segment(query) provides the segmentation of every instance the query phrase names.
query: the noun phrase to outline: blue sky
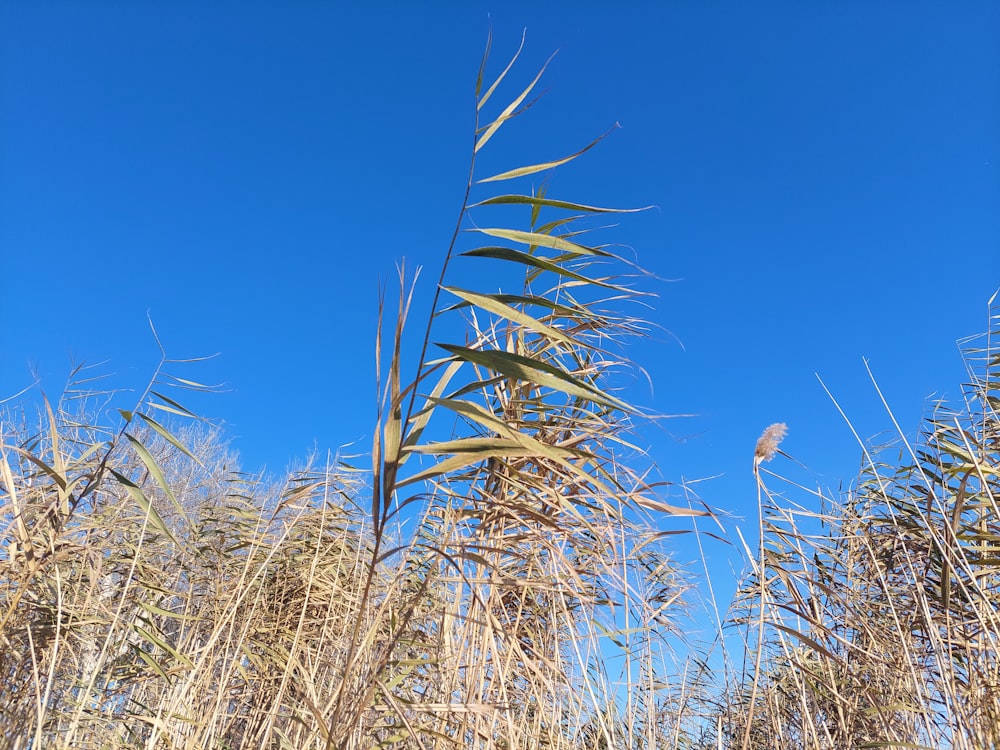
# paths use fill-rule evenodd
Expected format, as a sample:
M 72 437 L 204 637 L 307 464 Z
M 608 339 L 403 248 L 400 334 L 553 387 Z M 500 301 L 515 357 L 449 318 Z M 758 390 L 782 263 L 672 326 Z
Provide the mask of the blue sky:
M 514 97 L 552 52 L 559 51 L 542 82 L 547 94 L 520 120 L 504 128 L 484 153 L 484 173 L 569 154 L 616 123 L 622 126 L 587 156 L 551 178 L 552 194 L 590 203 L 657 208 L 625 219 L 609 237 L 634 249 L 641 264 L 661 278 L 651 319 L 671 332 L 636 347 L 631 354 L 651 374 L 654 390 L 637 382 L 630 399 L 662 413 L 698 415 L 640 435 L 667 480 L 720 477 L 697 486 L 710 505 L 753 519 L 756 499 L 750 468 L 755 439 L 773 421 L 790 425 L 784 448 L 803 464 L 806 483 L 833 488 L 855 477 L 861 451 L 814 376 L 821 375 L 865 438 L 890 428 L 863 366 L 866 356 L 905 429 L 914 430 L 933 397 L 958 397 L 964 372 L 955 341 L 986 328 L 986 301 L 1000 284 L 1000 7 L 995 3 L 635 3 L 370 3 L 1 3 L 0 14 L 0 399 L 28 386 L 36 369 L 48 394 L 58 394 L 73 362 L 100 363 L 114 386 L 142 387 L 159 357 L 146 320 L 147 310 L 171 356 L 221 355 L 180 374 L 227 385 L 223 394 L 187 400 L 204 414 L 225 421 L 246 469 L 282 469 L 314 448 L 369 447 L 375 404 L 373 341 L 378 290 L 401 260 L 423 267 L 413 319 L 422 324 L 461 199 L 471 138 L 474 78 L 489 27 L 493 25 L 495 74 L 528 30 L 525 51 L 502 97 Z

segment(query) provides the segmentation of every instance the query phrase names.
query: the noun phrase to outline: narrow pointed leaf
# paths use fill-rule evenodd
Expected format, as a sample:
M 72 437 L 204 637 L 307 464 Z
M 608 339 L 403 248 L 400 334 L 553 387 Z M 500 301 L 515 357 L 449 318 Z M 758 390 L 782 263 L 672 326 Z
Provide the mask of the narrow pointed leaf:
M 181 387 L 193 390 L 210 392 L 218 390 L 222 384 L 214 385 L 209 385 L 171 375 L 165 376 L 174 381 Z
M 413 453 L 434 455 L 453 454 L 487 454 L 483 457 L 491 457 L 495 454 L 506 456 L 516 455 L 523 456 L 531 453 L 518 442 L 509 438 L 495 437 L 472 437 L 432 443 L 412 447 L 407 450 Z
M 47 397 L 43 395 L 44 404 L 49 421 L 50 435 L 50 454 L 52 458 L 52 468 L 59 475 L 65 477 L 67 472 L 60 445 L 59 428 L 50 403 Z M 65 482 L 60 482 L 58 494 L 60 511 L 65 518 L 69 513 L 69 494 Z
M 134 630 L 150 642 L 162 650 L 173 659 L 182 663 L 190 668 L 194 668 L 194 664 L 187 656 L 180 652 L 172 646 L 165 640 L 151 630 L 138 625 L 133 625 Z
M 575 466 L 571 467 L 566 460 L 587 455 L 579 451 L 545 443 L 509 425 L 501 419 L 474 403 L 459 399 L 438 399 L 439 404 L 458 414 L 466 417 L 495 432 L 500 436 L 499 440 L 509 441 L 522 447 L 532 456 L 544 457 L 558 462 L 575 472 L 579 470 Z M 490 445 L 498 443 L 498 438 L 490 438 Z
M 482 109 L 504 78 L 511 69 L 522 51 L 526 36 L 526 29 L 522 31 L 522 37 L 519 47 L 506 67 L 479 100 L 477 104 L 477 111 Z M 478 95 L 481 88 L 481 83 L 492 42 L 492 31 L 488 36 L 486 48 L 480 70 L 476 93 Z
M 482 247 L 462 253 L 463 256 L 472 257 L 483 257 L 516 262 L 543 270 L 552 272 L 585 284 L 591 284 L 621 292 L 628 292 L 627 288 L 602 280 L 584 276 L 552 261 L 509 248 L 499 247 Z
M 554 302 L 545 297 L 534 295 L 520 295 L 497 293 L 489 297 L 509 306 L 517 305 L 536 306 L 546 308 L 557 316 L 574 320 L 580 320 L 599 321 L 604 320 L 602 317 L 583 307 L 572 307 Z M 444 309 L 449 310 L 469 307 L 471 303 L 463 301 Z
M 189 417 L 194 416 L 188 412 L 176 409 L 170 406 L 153 402 L 147 404 L 152 408 L 162 411 L 180 416 Z
M 196 415 L 188 410 L 176 401 L 155 391 L 151 391 L 151 395 L 160 399 L 173 408 L 167 408 L 154 402 L 150 402 L 150 406 L 193 418 L 197 418 Z
M 492 43 L 492 28 L 488 32 L 487 39 L 477 76 L 475 88 L 475 95 L 478 100 L 481 91 L 484 73 L 491 49 Z
M 532 82 L 523 90 L 521 94 L 506 107 L 503 111 L 486 129 L 477 141 L 474 149 L 477 154 L 493 136 L 502 125 L 513 116 L 516 110 L 535 86 L 542 76 L 548 64 L 548 60 L 543 66 Z M 483 102 L 481 101 L 478 107 L 482 107 Z M 487 95 L 491 93 L 493 89 L 491 88 Z M 510 64 L 513 65 L 513 59 Z M 503 76 L 507 71 L 505 70 Z
M 203 466 L 202 462 L 171 433 L 167 430 L 158 422 L 152 418 L 140 412 L 136 412 L 135 415 L 142 419 L 148 425 L 162 437 L 187 456 L 197 462 L 199 466 Z
M 530 226 L 533 232 L 536 229 L 540 216 L 542 205 L 535 203 L 531 208 L 531 221 Z M 547 183 L 543 182 L 536 194 L 539 199 L 544 199 L 547 192 L 548 187 Z
M 192 523 L 166 480 L 161 468 L 145 446 L 130 434 L 124 434 L 150 473 L 161 489 L 187 524 L 193 528 Z
M 411 418 L 403 448 L 418 444 L 424 430 L 434 411 L 433 399 L 441 395 L 454 376 L 462 366 L 462 362 L 454 361 L 449 363 L 441 377 L 436 384 L 423 409 Z M 407 456 L 404 452 L 400 460 L 401 466 L 406 460 Z
M 160 676 L 163 680 L 169 684 L 171 682 L 171 678 L 159 663 L 149 654 L 144 650 L 133 645 L 136 654 Z M 151 718 L 146 720 L 152 724 L 155 721 Z
M 647 210 L 652 207 L 622 209 L 592 206 L 541 197 L 511 194 L 489 198 L 471 205 L 470 208 L 483 207 L 493 205 L 529 205 L 533 207 L 549 207 L 588 213 L 629 213 Z
M 117 481 L 122 485 L 137 504 L 148 516 L 152 524 L 174 542 L 177 543 L 177 541 L 164 522 L 150 501 L 145 495 L 141 488 L 130 480 L 113 469 L 109 469 Z
M 382 450 L 383 454 L 382 501 L 384 510 L 389 507 L 399 465 L 400 450 L 402 439 L 402 416 L 400 392 L 400 352 L 403 321 L 405 313 L 401 302 L 394 341 L 392 357 L 389 370 L 389 394 L 390 400 L 388 414 L 384 421 Z
M 547 363 L 512 353 L 496 350 L 477 350 L 464 347 L 438 343 L 439 346 L 460 359 L 466 360 L 519 380 L 560 391 L 572 396 L 601 404 L 608 407 L 628 412 L 633 411 L 627 404 L 588 384 L 583 383 L 569 374 Z
M 775 622 L 770 622 L 771 625 L 801 641 L 817 653 L 821 654 L 832 662 L 836 663 L 840 660 L 827 649 L 815 640 L 798 631 L 791 628 Z
M 688 516 L 701 517 L 710 516 L 709 512 L 671 505 L 663 502 L 640 496 L 636 499 L 636 503 L 645 508 L 670 515 L 677 516 Z
M 5 445 L 4 447 L 11 449 L 30 461 L 49 476 L 58 486 L 61 491 L 65 491 L 68 485 L 65 477 L 61 475 L 53 468 L 49 466 L 33 454 L 17 446 L 11 445 Z
M 530 455 L 524 448 L 517 446 L 504 449 L 496 446 L 492 453 L 482 452 L 457 454 L 438 462 L 433 466 L 419 472 L 397 483 L 398 488 L 450 473 L 493 457 L 526 457 Z
M 478 307 L 501 317 L 529 328 L 539 333 L 572 347 L 575 343 L 572 338 L 560 331 L 542 323 L 535 318 L 504 303 L 490 295 L 481 295 L 473 292 L 445 286 L 445 290 Z
M 604 257 L 612 257 L 610 253 L 591 247 L 581 245 L 566 240 L 560 237 L 536 232 L 529 232 L 498 228 L 479 228 L 471 230 L 477 232 L 522 244 L 544 247 L 582 255 L 596 255 Z
M 200 622 L 203 618 L 199 615 L 192 615 L 175 612 L 161 608 L 149 602 L 142 601 L 138 601 L 137 605 L 145 611 L 153 615 L 174 619 L 186 622 Z
M 513 179 L 552 169 L 570 162 L 591 149 L 607 136 L 607 132 L 577 152 L 567 157 L 553 161 L 521 167 L 486 178 L 477 181 L 478 184 Z

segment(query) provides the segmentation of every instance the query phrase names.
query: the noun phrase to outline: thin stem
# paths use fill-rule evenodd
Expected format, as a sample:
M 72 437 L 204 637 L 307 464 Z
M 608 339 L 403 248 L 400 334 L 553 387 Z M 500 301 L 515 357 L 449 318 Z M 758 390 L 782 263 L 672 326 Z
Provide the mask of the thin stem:
M 757 651 L 755 657 L 754 675 L 741 749 L 745 750 L 749 748 L 750 738 L 755 709 L 755 703 L 758 690 L 764 642 L 764 627 L 766 596 L 765 563 L 765 527 L 762 490 L 763 484 L 759 470 L 759 462 L 754 463 L 754 472 L 757 488 L 760 534 L 758 574 L 760 590 Z

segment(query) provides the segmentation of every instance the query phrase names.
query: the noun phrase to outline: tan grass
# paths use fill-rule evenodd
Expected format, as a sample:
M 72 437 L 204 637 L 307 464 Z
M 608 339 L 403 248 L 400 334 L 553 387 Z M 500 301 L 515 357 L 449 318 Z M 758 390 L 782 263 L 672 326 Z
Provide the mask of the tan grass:
M 470 202 L 480 148 L 502 130 L 534 88 L 537 78 L 476 132 L 466 196 L 423 334 L 424 346 L 409 381 L 402 355 L 411 302 L 402 268 L 394 321 L 383 300 L 376 343 L 379 396 L 370 472 L 363 481 L 332 458 L 290 473 L 278 483 L 243 474 L 217 437 L 182 424 L 195 417 L 182 404 L 183 388 L 206 389 L 171 375 L 181 364 L 164 358 L 143 395 L 114 422 L 100 418 L 102 395 L 74 382 L 58 407 L 44 410 L 39 429 L 4 423 L 1 460 L 5 558 L 0 568 L 0 748 L 495 748 L 656 746 L 679 730 L 663 716 L 687 685 L 665 691 L 659 653 L 687 585 L 647 513 L 706 514 L 665 502 L 645 480 L 644 457 L 627 439 L 638 412 L 609 389 L 609 373 L 626 366 L 621 343 L 645 329 L 629 314 L 634 268 L 588 238 L 588 217 L 621 212 L 510 190 Z M 489 267 L 489 291 L 446 286 L 461 228 L 468 226 L 488 244 L 465 251 L 463 261 Z M 432 329 L 446 316 L 465 327 L 465 339 L 432 347 Z M 576 156 L 498 174 L 481 182 L 518 186 L 517 178 L 545 171 Z M 512 67 L 484 87 L 486 60 L 476 87 L 479 116 Z M 524 209 L 527 227 L 505 227 L 510 205 Z M 505 273 L 516 294 L 493 291 Z
M 885 463 L 865 447 L 867 466 L 854 489 L 839 502 L 820 496 L 810 502 L 818 511 L 793 504 L 771 488 L 774 482 L 796 492 L 802 489 L 774 474 L 761 474 L 761 547 L 737 604 L 736 622 L 758 626 L 758 638 L 745 641 L 757 664 L 720 704 L 723 746 L 738 738 L 743 747 L 843 748 L 848 747 L 920 747 L 977 750 L 1000 747 L 1000 599 L 1000 514 L 996 508 L 1000 479 L 1000 421 L 996 407 L 1000 385 L 1000 359 L 994 346 L 999 318 L 992 309 L 989 334 L 963 342 L 970 376 L 964 405 L 956 412 L 940 404 L 927 418 L 916 443 L 900 438 L 903 450 Z M 773 440 L 761 440 L 754 458 L 772 454 Z
M 530 100 L 537 78 L 501 108 L 494 107 L 517 55 L 490 86 L 484 61 L 476 84 L 477 118 L 466 193 L 410 377 L 403 356 L 413 301 L 402 268 L 398 301 L 380 305 L 377 411 L 369 473 L 328 455 L 276 480 L 242 473 L 223 436 L 183 407 L 184 388 L 207 389 L 171 375 L 182 363 L 163 358 L 144 394 L 110 418 L 123 395 L 97 390 L 92 371 L 78 370 L 57 405 L 43 401 L 37 424 L 4 415 L 0 428 L 0 748 L 186 749 L 535 748 L 603 750 L 925 747 L 980 750 L 1000 744 L 1000 511 L 1000 359 L 994 346 L 1000 320 L 993 314 L 985 342 L 965 341 L 971 384 L 961 409 L 937 409 L 900 456 L 883 459 L 866 449 L 867 467 L 846 498 L 826 498 L 765 469 L 788 430 L 782 422 L 767 427 L 753 451 L 760 518 L 758 546 L 744 544 L 750 571 L 715 641 L 704 647 L 681 631 L 691 584 L 650 515 L 710 516 L 699 502 L 665 499 L 631 433 L 644 416 L 612 389 L 614 371 L 628 366 L 623 344 L 647 330 L 635 310 L 637 270 L 591 238 L 596 216 L 620 212 L 516 190 L 519 177 L 537 175 L 577 156 L 478 177 L 477 155 Z M 479 264 L 486 291 L 449 286 L 452 262 Z M 458 252 L 463 227 L 487 244 Z M 477 184 L 512 186 L 470 201 Z M 512 209 L 522 210 L 526 223 L 506 226 Z M 805 493 L 805 504 L 794 504 L 784 493 Z

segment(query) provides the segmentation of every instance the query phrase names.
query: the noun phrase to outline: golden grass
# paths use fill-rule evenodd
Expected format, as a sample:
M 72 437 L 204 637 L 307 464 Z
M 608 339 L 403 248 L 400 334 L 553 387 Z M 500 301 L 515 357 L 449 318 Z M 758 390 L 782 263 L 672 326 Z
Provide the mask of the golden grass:
M 662 499 L 629 435 L 640 414 L 612 389 L 611 373 L 624 366 L 623 343 L 646 329 L 634 316 L 634 267 L 587 238 L 603 209 L 534 192 L 496 194 L 471 203 L 479 151 L 523 107 L 538 78 L 477 130 L 463 208 L 444 262 L 412 378 L 405 377 L 402 353 L 411 302 L 403 277 L 389 336 L 377 330 L 379 406 L 369 473 L 327 457 L 275 481 L 241 472 L 222 435 L 189 413 L 169 386 L 202 387 L 164 374 L 179 364 L 164 358 L 141 397 L 111 420 L 105 407 L 121 396 L 93 391 L 91 374 L 79 371 L 58 404 L 44 403 L 38 425 L 5 416 L 0 431 L 0 749 L 472 748 L 796 748 L 913 747 L 996 748 L 1000 740 L 998 436 L 1000 361 L 992 342 L 967 342 L 971 383 L 964 408 L 930 415 L 923 436 L 897 460 L 879 464 L 873 455 L 853 492 L 838 502 L 816 495 L 808 511 L 776 490 L 803 491 L 761 465 L 778 455 L 785 424 L 769 426 L 753 451 L 761 520 L 758 548 L 746 550 L 751 570 L 713 647 L 742 640 L 742 655 L 726 649 L 723 672 L 713 673 L 711 648 L 678 637 L 691 583 L 648 514 L 709 515 L 704 507 L 678 507 Z M 514 275 L 516 294 L 448 287 L 448 264 L 460 260 L 488 267 L 490 283 Z M 481 182 L 506 183 L 553 168 L 560 160 L 510 169 Z M 462 341 L 433 346 L 432 329 L 446 318 L 465 332 Z M 480 116 L 512 66 L 484 88 L 485 58 L 476 87 Z M 457 253 L 459 230 L 467 226 L 491 244 Z M 528 215 L 527 226 L 501 227 L 513 206 Z
M 760 662 L 725 696 L 724 746 L 825 748 L 860 747 L 995 749 L 1000 743 L 1000 514 L 997 503 L 1000 489 L 1000 355 L 995 347 L 999 317 L 992 310 L 990 330 L 982 339 L 963 341 L 970 378 L 963 407 L 956 412 L 941 404 L 925 419 L 923 432 L 913 446 L 901 437 L 902 452 L 887 463 L 865 448 L 866 466 L 853 490 L 838 502 L 819 496 L 812 501 L 815 511 L 792 503 L 772 489 L 786 481 L 774 474 L 761 471 L 762 513 L 761 542 L 753 573 L 740 591 L 735 621 L 758 626 L 758 638 L 747 646 Z

